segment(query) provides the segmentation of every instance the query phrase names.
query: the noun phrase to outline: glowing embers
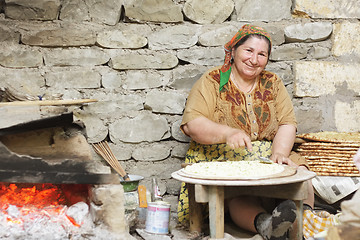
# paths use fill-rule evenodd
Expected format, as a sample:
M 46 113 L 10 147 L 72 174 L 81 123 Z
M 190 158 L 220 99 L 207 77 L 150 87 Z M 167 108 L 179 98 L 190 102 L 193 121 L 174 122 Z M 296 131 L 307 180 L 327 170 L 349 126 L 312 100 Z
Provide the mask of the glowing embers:
M 87 203 L 81 200 L 86 200 L 87 185 L 73 185 L 33 184 L 13 184 L 3 183 L 0 187 L 0 239 L 13 239 L 17 237 L 26 237 L 28 239 L 45 237 L 49 239 L 65 239 L 75 235 L 79 231 L 82 224 L 88 225 L 92 223 L 89 213 L 89 208 Z
M 2 184 L 0 190 L 0 205 L 1 209 L 5 208 L 9 205 L 15 205 L 18 207 L 29 206 L 41 208 L 45 206 L 50 206 L 67 205 L 66 200 L 64 195 L 60 189 L 56 185 L 50 184 L 17 184 Z

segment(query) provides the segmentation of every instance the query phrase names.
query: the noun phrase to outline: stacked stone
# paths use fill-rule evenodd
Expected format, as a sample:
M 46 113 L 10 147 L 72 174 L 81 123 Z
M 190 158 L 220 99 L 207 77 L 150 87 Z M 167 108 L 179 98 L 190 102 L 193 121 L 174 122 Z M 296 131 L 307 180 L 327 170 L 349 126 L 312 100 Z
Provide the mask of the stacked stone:
M 107 139 L 111 142 L 111 147 L 128 172 L 144 176 L 149 187 L 151 177 L 156 176 L 159 180 L 160 189 L 175 211 L 179 183 L 169 177 L 172 172 L 178 170 L 188 147 L 189 139 L 180 132 L 179 126 L 188 93 L 192 85 L 207 68 L 222 64 L 224 55 L 223 44 L 229 40 L 244 23 L 250 23 L 264 27 L 271 33 L 274 45 L 268 68 L 282 78 L 293 100 L 299 125 L 298 132 L 315 132 L 324 130 L 359 131 L 358 117 L 360 113 L 360 67 L 358 62 L 360 54 L 360 3 L 356 0 L 349 0 L 344 4 L 342 0 L 142 0 L 86 0 L 82 1 L 60 0 L 0 0 L 0 87 L 10 85 L 21 93 L 49 96 L 56 93 L 62 93 L 64 99 L 95 98 L 98 102 L 77 110 L 76 115 L 85 124 L 89 143 L 98 142 Z

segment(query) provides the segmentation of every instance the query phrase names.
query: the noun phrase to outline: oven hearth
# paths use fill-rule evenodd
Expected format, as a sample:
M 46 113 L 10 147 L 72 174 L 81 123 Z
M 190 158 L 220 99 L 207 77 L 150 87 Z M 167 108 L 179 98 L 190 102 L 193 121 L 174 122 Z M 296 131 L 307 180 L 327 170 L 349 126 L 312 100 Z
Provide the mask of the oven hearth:
M 0 239 L 115 239 L 133 239 L 129 234 L 125 219 L 124 192 L 118 175 L 113 173 L 109 167 L 99 159 L 94 158 L 94 154 L 86 140 L 86 134 L 79 123 L 74 124 L 72 113 L 62 113 L 36 119 L 26 120 L 14 124 L 0 121 Z
M 83 184 L 36 184 L 24 183 L 20 184 L 8 183 L 1 183 L 0 192 L 0 239 L 80 239 L 121 239 L 117 233 L 112 231 L 107 225 L 94 221 L 96 218 L 96 209 L 94 209 L 94 203 L 89 203 L 89 191 L 92 186 Z

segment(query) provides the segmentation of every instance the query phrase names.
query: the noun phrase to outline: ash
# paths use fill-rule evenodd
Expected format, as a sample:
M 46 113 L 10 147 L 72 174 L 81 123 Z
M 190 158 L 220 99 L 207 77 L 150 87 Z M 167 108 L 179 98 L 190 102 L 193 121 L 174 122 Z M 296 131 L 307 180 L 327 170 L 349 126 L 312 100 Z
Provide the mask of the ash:
M 75 239 L 106 240 L 119 239 L 119 237 L 109 231 L 105 226 L 95 225 L 89 213 L 89 208 L 87 204 L 83 202 L 79 202 L 69 207 L 63 206 L 59 207 L 47 207 L 37 211 L 32 211 L 27 207 L 20 208 L 14 205 L 9 205 L 6 210 L 0 211 L 0 240 L 15 240 L 19 239 L 34 240 L 50 239 L 54 240 Z M 56 209 L 57 214 L 53 214 Z

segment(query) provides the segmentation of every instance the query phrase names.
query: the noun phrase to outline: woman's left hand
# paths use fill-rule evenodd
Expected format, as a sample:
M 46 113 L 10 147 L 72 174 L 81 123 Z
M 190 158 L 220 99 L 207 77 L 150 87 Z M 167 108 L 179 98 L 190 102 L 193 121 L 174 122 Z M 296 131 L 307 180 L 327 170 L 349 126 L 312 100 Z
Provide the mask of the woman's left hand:
M 297 168 L 299 166 L 296 164 L 287 157 L 284 155 L 280 153 L 275 153 L 269 158 L 274 162 L 280 164 L 285 164 L 290 166 L 293 167 Z

